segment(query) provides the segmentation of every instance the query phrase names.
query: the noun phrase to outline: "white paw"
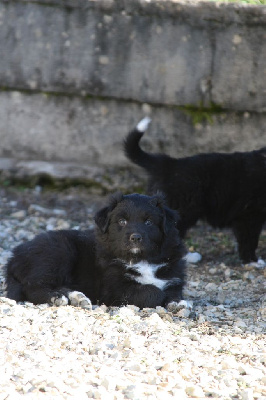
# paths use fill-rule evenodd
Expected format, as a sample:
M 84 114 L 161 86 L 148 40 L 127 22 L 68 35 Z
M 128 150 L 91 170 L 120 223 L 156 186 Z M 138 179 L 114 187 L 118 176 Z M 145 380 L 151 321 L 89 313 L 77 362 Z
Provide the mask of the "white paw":
M 257 262 L 252 262 L 248 264 L 249 266 L 259 269 L 264 269 L 266 265 L 266 262 L 264 260 L 260 259 L 259 258 Z
M 185 255 L 184 259 L 189 263 L 190 263 L 194 264 L 200 262 L 202 258 L 201 254 L 200 254 L 197 252 L 189 252 Z
M 139 132 L 145 132 L 148 126 L 151 121 L 152 120 L 148 117 L 143 118 L 137 125 L 136 128 Z
M 182 300 L 178 302 L 173 301 L 167 304 L 167 310 L 174 313 L 180 312 L 178 311 L 185 309 L 189 311 L 189 313 L 191 309 L 192 311 L 193 304 L 192 302 L 184 300 Z
M 77 306 L 86 309 L 92 309 L 92 304 L 89 298 L 88 298 L 81 292 L 78 291 L 68 292 L 68 297 L 72 306 Z
M 56 297 L 56 296 L 51 298 L 51 304 L 57 306 L 64 306 L 68 305 L 68 298 L 66 296 L 62 295 L 61 297 Z

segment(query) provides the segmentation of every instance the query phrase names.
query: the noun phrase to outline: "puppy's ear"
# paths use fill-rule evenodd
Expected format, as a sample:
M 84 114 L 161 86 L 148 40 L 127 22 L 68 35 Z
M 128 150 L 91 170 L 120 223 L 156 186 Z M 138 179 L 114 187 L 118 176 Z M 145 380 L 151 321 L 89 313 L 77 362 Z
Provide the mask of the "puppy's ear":
M 110 220 L 110 214 L 114 209 L 117 205 L 118 203 L 122 201 L 123 197 L 122 193 L 118 192 L 109 197 L 109 205 L 99 210 L 95 215 L 94 220 L 97 226 L 98 226 L 102 233 L 106 233 Z
M 165 204 L 165 195 L 161 192 L 157 191 L 156 193 L 151 199 L 150 203 L 155 206 L 158 207 L 162 208 Z
M 163 220 L 163 230 L 166 235 L 167 235 L 170 230 L 174 227 L 176 227 L 177 228 L 179 220 L 180 220 L 178 212 L 169 208 L 165 205 L 166 201 L 166 198 L 163 192 L 158 191 L 152 198 L 151 201 L 152 204 L 162 209 L 164 215 Z
M 179 213 L 176 211 L 169 208 L 165 206 L 166 207 L 163 207 L 164 212 L 163 229 L 165 234 L 167 235 L 171 230 L 174 226 L 177 230 L 178 228 L 178 224 L 180 220 Z

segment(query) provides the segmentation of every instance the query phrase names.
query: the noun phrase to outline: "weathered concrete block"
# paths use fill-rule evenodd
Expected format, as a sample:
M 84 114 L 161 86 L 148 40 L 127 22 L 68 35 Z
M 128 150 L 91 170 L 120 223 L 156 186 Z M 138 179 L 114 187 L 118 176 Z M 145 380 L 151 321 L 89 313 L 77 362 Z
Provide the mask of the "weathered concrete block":
M 214 103 L 218 103 L 224 108 L 235 110 L 245 110 L 266 111 L 266 24 L 260 24 L 259 21 L 256 27 L 252 24 L 243 24 L 239 26 L 228 26 L 221 31 L 216 31 L 216 48 L 212 73 L 212 79 L 213 85 L 211 98 Z M 266 6 L 262 11 L 262 15 L 266 15 Z
M 142 105 L 138 103 L 113 100 L 99 100 L 92 98 L 58 96 L 42 94 L 32 94 L 5 91 L 0 93 L 0 132 L 1 156 L 7 158 L 15 158 L 23 160 L 66 161 L 95 166 L 122 166 L 129 165 L 123 154 L 123 141 L 129 129 L 133 128 L 144 115 L 148 113 L 152 119 L 152 124 L 141 142 L 148 151 L 161 151 L 176 157 L 180 157 L 204 151 L 216 151 L 251 150 L 265 145 L 266 114 L 225 112 L 199 112 L 180 110 L 175 107 L 155 106 Z
M 214 102 L 226 109 L 262 111 L 266 109 L 266 92 L 265 88 L 266 76 L 266 7 L 245 7 L 237 5 L 228 6 L 220 3 L 182 2 L 152 0 L 148 2 L 143 0 L 113 0 L 96 2 L 91 0 L 62 1 L 58 0 L 29 2 L 25 1 L 16 1 L 8 2 L 0 0 L 0 39 L 1 43 L 0 80 L 3 86 L 11 88 L 104 96 L 158 104 L 185 105 L 189 104 L 197 107 L 201 103 L 207 105 Z

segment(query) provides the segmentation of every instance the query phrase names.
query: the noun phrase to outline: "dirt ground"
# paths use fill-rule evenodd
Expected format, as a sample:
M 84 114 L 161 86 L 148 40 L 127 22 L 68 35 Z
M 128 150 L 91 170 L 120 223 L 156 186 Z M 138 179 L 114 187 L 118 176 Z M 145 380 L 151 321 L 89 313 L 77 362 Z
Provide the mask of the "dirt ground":
M 40 188 L 31 189 L 17 186 L 14 187 L 0 188 L 0 197 L 4 200 L 6 207 L 0 209 L 0 218 L 15 210 L 10 207 L 10 201 L 17 201 L 16 208 L 26 210 L 33 204 L 49 209 L 64 209 L 68 219 L 74 220 L 86 227 L 86 221 L 91 221 L 94 212 L 104 204 L 107 197 L 102 195 L 93 193 L 88 189 L 81 187 L 72 187 L 62 190 L 40 190 Z M 209 265 L 214 265 L 223 263 L 235 268 L 236 271 L 241 268 L 240 262 L 237 253 L 235 238 L 230 229 L 215 229 L 203 222 L 198 222 L 196 226 L 189 231 L 185 240 L 186 246 L 191 251 L 199 251 L 203 256 L 203 262 Z M 260 258 L 266 259 L 266 224 L 261 234 L 257 252 Z
M 197 302 L 209 302 L 213 304 L 226 303 L 227 292 L 231 302 L 234 295 L 236 306 L 239 301 L 243 302 L 258 301 L 265 292 L 263 279 L 266 269 L 262 270 L 241 265 L 236 249 L 236 243 L 232 232 L 228 229 L 222 230 L 214 229 L 203 222 L 199 222 L 195 227 L 188 232 L 185 243 L 189 251 L 198 251 L 202 256 L 202 261 L 196 265 L 188 264 L 187 279 L 187 296 L 193 298 Z M 1 205 L 0 210 L 0 220 L 6 218 L 13 213 L 19 210 L 24 210 L 27 214 L 34 211 L 34 207 L 42 207 L 41 214 L 45 219 L 45 213 L 49 214 L 49 210 L 61 210 L 65 212 L 63 219 L 71 221 L 71 226 L 78 224 L 80 229 L 84 229 L 93 222 L 93 216 L 96 210 L 104 204 L 106 196 L 91 193 L 88 189 L 80 187 L 71 187 L 61 191 L 51 190 L 43 190 L 39 187 L 33 188 L 17 187 L 0 188 Z M 266 228 L 261 233 L 257 254 L 266 261 Z M 229 281 L 231 285 L 229 290 L 220 290 L 222 285 L 226 286 Z M 254 280 L 256 285 L 251 284 Z M 38 208 L 34 214 L 38 213 Z M 247 289 L 247 293 L 242 292 Z

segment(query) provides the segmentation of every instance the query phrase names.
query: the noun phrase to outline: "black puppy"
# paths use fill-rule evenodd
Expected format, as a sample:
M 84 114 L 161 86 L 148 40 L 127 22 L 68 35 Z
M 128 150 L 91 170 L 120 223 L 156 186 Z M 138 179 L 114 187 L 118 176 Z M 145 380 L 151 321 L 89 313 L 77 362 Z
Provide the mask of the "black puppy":
M 186 231 L 200 220 L 204 220 L 214 227 L 231 227 L 237 240 L 240 259 L 245 263 L 257 261 L 255 252 L 258 245 L 259 236 L 266 218 L 266 147 L 256 151 L 248 152 L 199 154 L 191 157 L 176 159 L 163 154 L 150 154 L 143 151 L 139 146 L 139 142 L 151 119 L 147 117 L 138 123 L 135 129 L 128 134 L 124 145 L 125 153 L 129 159 L 146 170 L 149 176 L 149 192 L 151 193 L 155 190 L 159 190 L 165 193 L 168 205 L 172 208 L 178 210 L 180 215 L 180 221 L 179 226 L 181 237 L 185 235 Z M 264 262 L 260 259 L 257 266 L 265 266 Z
M 7 297 L 19 301 L 29 301 L 35 304 L 48 303 L 59 306 L 69 304 L 78 305 L 84 308 L 91 308 L 91 304 L 103 303 L 109 306 L 120 306 L 128 304 L 132 304 L 141 308 L 145 307 L 168 306 L 173 309 L 182 298 L 182 289 L 184 282 L 185 262 L 183 258 L 185 251 L 176 226 L 178 219 L 177 212 L 171 210 L 163 204 L 163 198 L 159 195 L 151 197 L 137 194 L 125 195 L 118 193 L 110 198 L 108 205 L 97 212 L 95 218 L 96 227 L 94 231 L 77 231 L 73 230 L 51 231 L 38 235 L 32 240 L 16 247 L 6 267 Z

